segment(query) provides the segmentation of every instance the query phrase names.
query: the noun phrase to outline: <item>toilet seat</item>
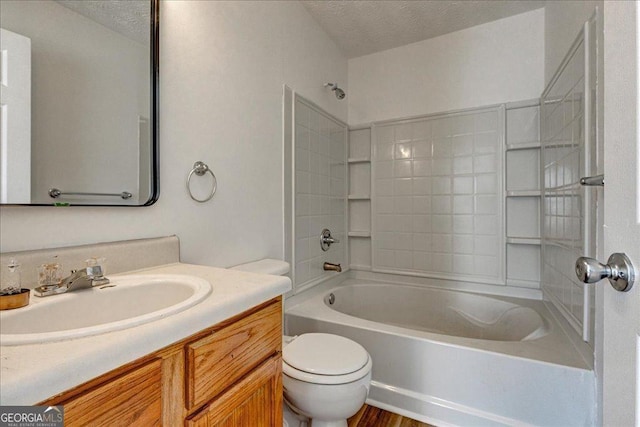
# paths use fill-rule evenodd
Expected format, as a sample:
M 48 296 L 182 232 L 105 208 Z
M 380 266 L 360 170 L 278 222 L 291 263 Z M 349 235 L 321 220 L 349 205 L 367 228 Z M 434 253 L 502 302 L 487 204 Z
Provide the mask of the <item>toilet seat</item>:
M 302 334 L 283 348 L 283 373 L 298 380 L 311 383 L 332 385 L 349 383 L 361 379 L 370 372 L 372 364 L 370 357 L 364 348 L 359 344 L 351 340 L 337 335 L 318 333 Z

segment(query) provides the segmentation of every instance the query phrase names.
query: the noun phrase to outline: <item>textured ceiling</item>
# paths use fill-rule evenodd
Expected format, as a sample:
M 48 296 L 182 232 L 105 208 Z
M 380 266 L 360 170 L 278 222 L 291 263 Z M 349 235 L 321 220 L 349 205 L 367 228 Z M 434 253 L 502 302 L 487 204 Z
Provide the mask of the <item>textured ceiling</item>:
M 103 25 L 108 28 L 125 36 L 141 43 L 148 44 L 150 35 L 150 5 L 148 0 L 86 0 L 82 1 L 74 0 L 56 0 L 59 4 Z
M 356 57 L 408 44 L 540 8 L 545 6 L 545 0 L 423 0 L 403 1 L 395 0 L 363 1 L 355 0 L 349 1 L 303 0 L 302 3 L 348 58 Z

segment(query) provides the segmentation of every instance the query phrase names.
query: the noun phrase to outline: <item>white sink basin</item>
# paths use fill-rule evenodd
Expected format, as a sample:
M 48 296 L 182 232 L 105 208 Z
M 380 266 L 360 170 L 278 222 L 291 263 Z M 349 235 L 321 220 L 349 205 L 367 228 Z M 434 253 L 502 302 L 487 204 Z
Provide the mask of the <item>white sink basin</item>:
M 57 341 L 99 334 L 132 327 L 146 323 L 175 314 L 195 305 L 208 296 L 213 291 L 209 282 L 196 277 L 184 275 L 129 275 L 129 276 L 110 276 L 111 284 L 42 298 L 32 296 L 30 305 L 23 308 L 0 312 L 0 345 L 16 345 Z

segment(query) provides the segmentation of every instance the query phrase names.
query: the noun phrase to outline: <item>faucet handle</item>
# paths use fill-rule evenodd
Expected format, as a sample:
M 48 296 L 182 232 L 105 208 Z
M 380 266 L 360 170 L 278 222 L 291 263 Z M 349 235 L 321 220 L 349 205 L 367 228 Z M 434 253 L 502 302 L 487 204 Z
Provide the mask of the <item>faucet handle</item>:
M 324 228 L 320 236 L 320 241 L 321 247 L 323 251 L 328 251 L 331 244 L 335 243 L 339 243 L 339 240 L 332 237 L 331 234 L 331 230 Z
M 86 269 L 87 275 L 91 276 L 95 278 L 100 278 L 104 276 L 104 273 L 101 265 L 95 265 L 93 266 L 87 266 Z
M 105 263 L 106 265 L 106 258 L 104 257 L 91 257 L 87 259 L 86 258 L 85 263 L 86 267 L 102 267 L 102 270 L 106 272 Z

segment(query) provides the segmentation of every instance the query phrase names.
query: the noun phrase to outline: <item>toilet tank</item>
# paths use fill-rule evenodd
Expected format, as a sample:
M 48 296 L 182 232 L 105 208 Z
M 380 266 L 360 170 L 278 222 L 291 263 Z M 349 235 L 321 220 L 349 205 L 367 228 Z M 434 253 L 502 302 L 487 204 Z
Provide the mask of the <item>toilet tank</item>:
M 277 275 L 282 276 L 287 274 L 290 269 L 289 263 L 281 260 L 273 259 L 263 259 L 257 261 L 241 264 L 229 268 L 231 269 L 250 272 L 262 274 Z

